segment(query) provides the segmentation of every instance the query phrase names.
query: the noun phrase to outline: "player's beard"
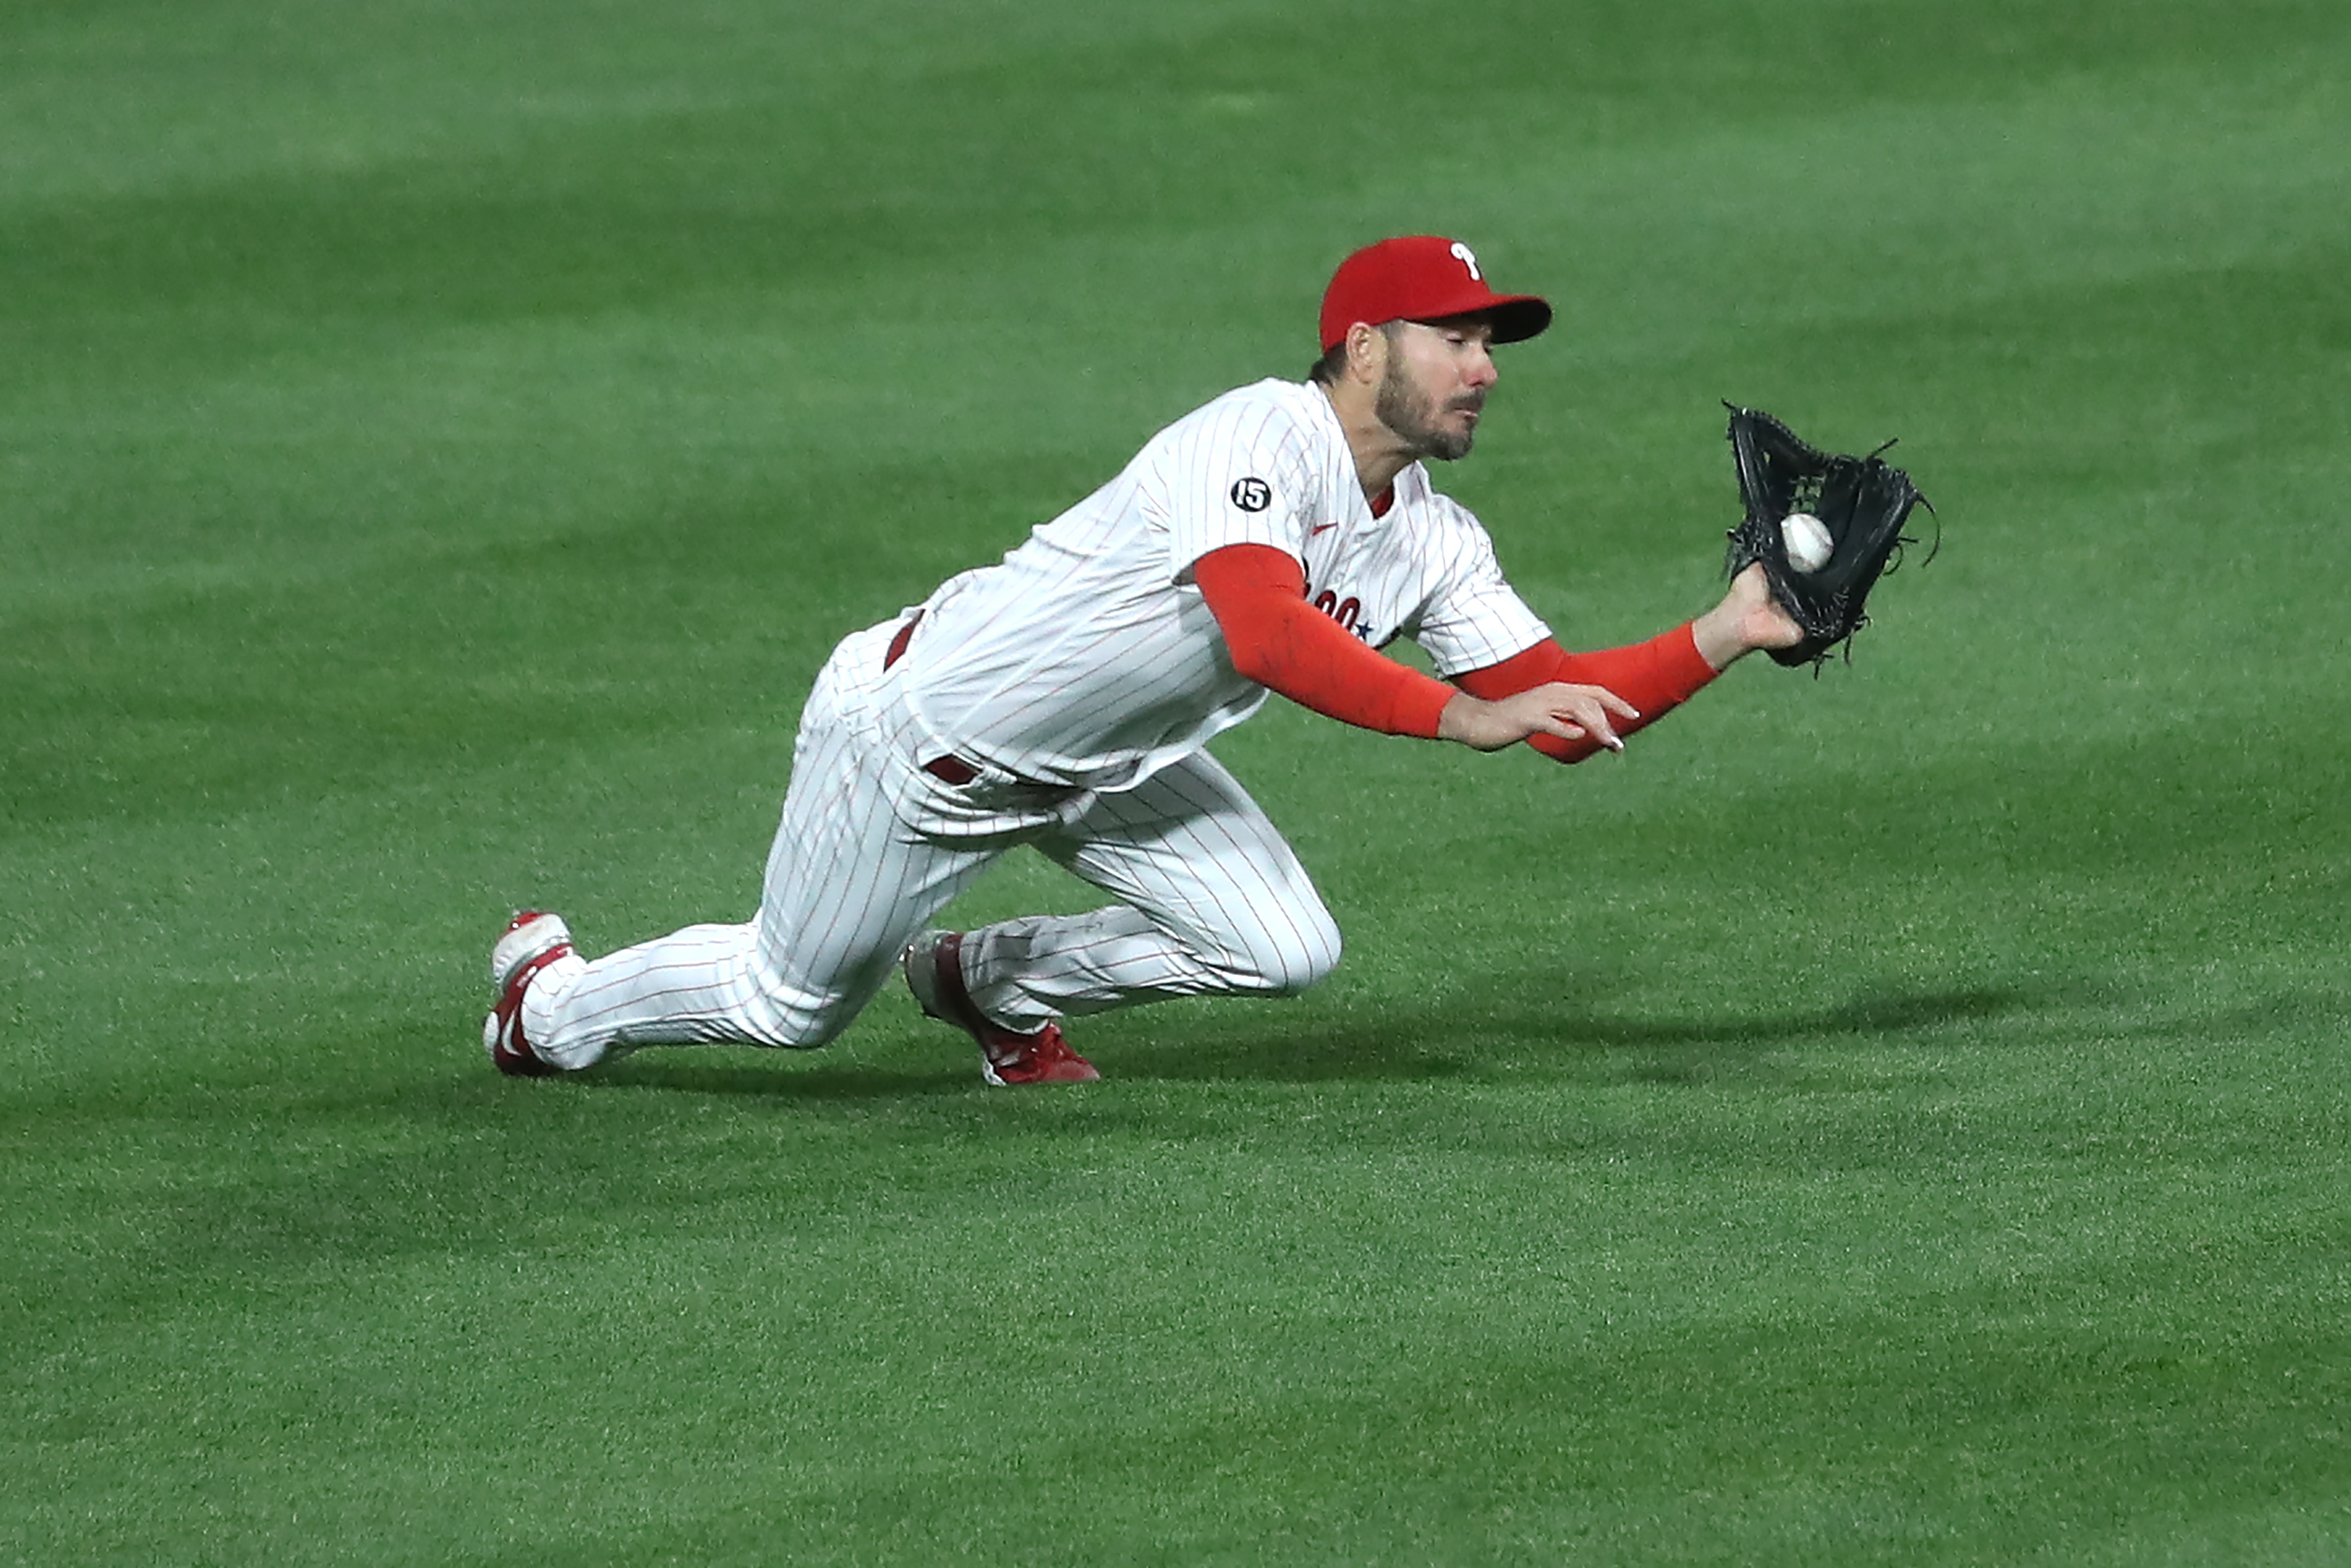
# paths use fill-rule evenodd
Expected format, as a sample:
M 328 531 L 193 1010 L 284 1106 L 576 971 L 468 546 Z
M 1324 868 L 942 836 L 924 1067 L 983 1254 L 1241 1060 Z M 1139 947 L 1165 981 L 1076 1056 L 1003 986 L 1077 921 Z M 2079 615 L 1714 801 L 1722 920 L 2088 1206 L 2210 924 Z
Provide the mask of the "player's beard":
M 1418 391 L 1402 372 L 1399 359 L 1390 358 L 1375 396 L 1374 416 L 1391 432 L 1405 442 L 1416 456 L 1451 462 L 1468 455 L 1473 444 L 1474 427 L 1456 432 L 1439 424 L 1440 412 L 1434 398 Z M 1482 410 L 1483 395 L 1468 394 L 1448 405 L 1452 409 Z

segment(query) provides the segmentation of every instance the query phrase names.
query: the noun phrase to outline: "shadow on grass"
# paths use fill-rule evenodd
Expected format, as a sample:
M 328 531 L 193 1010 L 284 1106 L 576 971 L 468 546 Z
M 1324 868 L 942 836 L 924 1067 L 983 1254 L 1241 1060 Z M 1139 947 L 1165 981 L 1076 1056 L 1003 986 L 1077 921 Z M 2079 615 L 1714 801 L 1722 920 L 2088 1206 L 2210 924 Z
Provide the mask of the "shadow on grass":
M 1259 1079 L 1297 1082 L 1448 1078 L 1492 1070 L 1589 1071 L 1660 1082 L 1709 1081 L 1749 1065 L 1769 1050 L 1800 1040 L 1823 1044 L 1926 1033 L 2032 1009 L 2048 998 L 2021 987 L 1985 988 L 1866 996 L 1833 1008 L 1788 1012 L 1771 1017 L 1614 1018 L 1541 1004 L 1489 1004 L 1471 1012 L 1447 1008 L 1381 1009 L 1374 1019 L 1327 1020 L 1304 1030 L 1219 1027 L 1212 1038 L 1149 1047 L 1128 1062 L 1120 1075 L 1176 1080 Z
M 1435 1082 L 1499 1069 L 1520 1071 L 1605 1069 L 1607 1076 L 1667 1082 L 1709 1081 L 1777 1045 L 1922 1033 L 2027 1010 L 2049 998 L 2020 987 L 1986 988 L 1864 997 L 1836 1007 L 1761 1018 L 1614 1019 L 1536 1004 L 1492 1004 L 1469 1011 L 1434 1005 L 1382 1008 L 1371 1016 L 1325 1017 L 1303 1023 L 1277 1007 L 1210 1003 L 1184 1006 L 1181 1026 L 1170 1028 L 1165 1013 L 1133 1015 L 1148 1024 L 1090 1020 L 1088 1046 L 1109 1078 L 1140 1081 Z M 949 1046 L 950 1059 L 936 1068 L 893 1068 L 822 1052 L 775 1052 L 719 1061 L 688 1051 L 648 1051 L 575 1081 L 595 1088 L 852 1103 L 966 1093 L 979 1086 L 966 1052 Z

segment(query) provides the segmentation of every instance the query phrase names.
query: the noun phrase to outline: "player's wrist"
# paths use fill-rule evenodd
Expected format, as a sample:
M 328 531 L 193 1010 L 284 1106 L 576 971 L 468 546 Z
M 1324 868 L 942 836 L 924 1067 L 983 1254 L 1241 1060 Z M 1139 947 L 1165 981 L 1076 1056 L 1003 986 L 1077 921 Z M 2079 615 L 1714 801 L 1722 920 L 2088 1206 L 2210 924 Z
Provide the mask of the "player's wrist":
M 1481 752 L 1499 751 L 1526 737 L 1534 728 L 1511 712 L 1504 702 L 1489 701 L 1457 690 L 1438 715 L 1437 738 L 1460 744 Z
M 1747 636 L 1747 612 L 1735 588 L 1719 604 L 1690 622 L 1691 639 L 1700 657 L 1718 674 L 1760 646 Z
M 1436 738 L 1481 749 L 1479 739 L 1484 729 L 1489 726 L 1494 705 L 1465 692 L 1456 691 L 1438 712 Z

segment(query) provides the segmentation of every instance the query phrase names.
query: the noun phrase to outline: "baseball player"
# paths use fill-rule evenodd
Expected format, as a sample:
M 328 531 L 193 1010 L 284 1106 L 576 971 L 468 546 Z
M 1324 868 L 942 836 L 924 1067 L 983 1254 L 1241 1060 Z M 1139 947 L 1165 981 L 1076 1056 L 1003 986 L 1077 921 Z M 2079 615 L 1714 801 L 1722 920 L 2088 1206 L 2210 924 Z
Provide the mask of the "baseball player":
M 1711 611 L 1646 643 L 1595 653 L 1570 653 L 1506 582 L 1478 519 L 1434 488 L 1426 462 L 1466 455 L 1498 375 L 1491 348 L 1541 334 L 1553 313 L 1541 297 L 1496 293 L 1469 246 L 1445 236 L 1385 239 L 1348 256 L 1330 281 L 1320 313 L 1322 356 L 1304 382 L 1269 379 L 1226 393 L 1154 435 L 1122 473 L 992 565 L 950 579 L 921 604 L 840 643 L 809 694 L 758 911 L 747 924 L 698 925 L 587 962 L 555 914 L 521 912 L 495 946 L 486 1047 L 500 1071 L 526 1076 L 581 1070 L 633 1048 L 715 1041 L 814 1049 L 838 1035 L 898 967 L 924 1011 L 971 1035 L 988 1084 L 1086 1082 L 1099 1074 L 1064 1039 L 1061 1019 L 1170 997 L 1297 994 L 1331 973 L 1341 934 L 1290 846 L 1207 744 L 1258 710 L 1270 690 L 1345 724 L 1493 751 L 1524 741 L 1564 763 L 1622 745 L 1750 651 L 1792 645 L 1800 635 L 1751 568 Z M 1110 896 L 1090 914 L 1018 919 L 967 933 L 925 929 L 931 917 L 999 855 L 1020 844 L 1039 850 Z M 1432 656 L 1434 677 L 1376 652 L 1404 636 Z

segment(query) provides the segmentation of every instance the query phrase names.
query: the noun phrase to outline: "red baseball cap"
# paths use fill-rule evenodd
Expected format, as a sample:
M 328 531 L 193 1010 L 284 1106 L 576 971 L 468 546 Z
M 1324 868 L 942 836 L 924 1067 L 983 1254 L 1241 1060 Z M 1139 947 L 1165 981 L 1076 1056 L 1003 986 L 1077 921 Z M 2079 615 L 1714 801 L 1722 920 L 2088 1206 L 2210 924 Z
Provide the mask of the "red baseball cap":
M 1356 251 L 1340 265 L 1326 291 L 1320 314 L 1321 342 L 1326 353 L 1344 339 L 1349 328 L 1357 321 L 1375 326 L 1399 319 L 1431 321 L 1479 312 L 1490 316 L 1495 342 L 1519 341 L 1538 335 L 1550 325 L 1553 313 L 1546 299 L 1530 295 L 1499 295 L 1491 290 L 1469 246 L 1446 236 L 1421 235 L 1387 238 Z

